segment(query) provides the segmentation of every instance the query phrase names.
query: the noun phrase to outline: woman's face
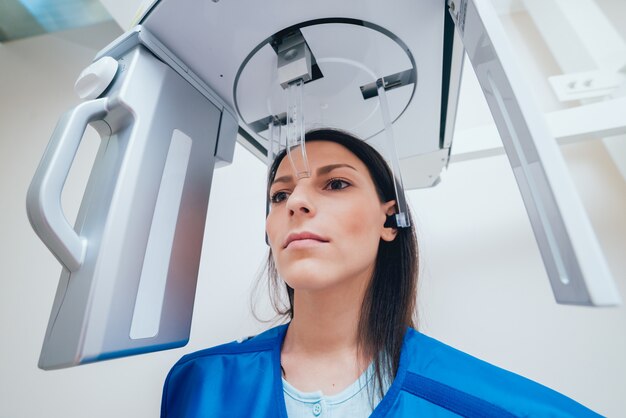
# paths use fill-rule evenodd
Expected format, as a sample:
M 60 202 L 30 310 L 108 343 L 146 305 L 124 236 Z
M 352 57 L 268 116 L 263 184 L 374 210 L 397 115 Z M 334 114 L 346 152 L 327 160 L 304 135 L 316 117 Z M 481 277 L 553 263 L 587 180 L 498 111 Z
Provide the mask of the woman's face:
M 380 239 L 391 241 L 395 237 L 396 229 L 384 227 L 387 214 L 393 213 L 394 201 L 381 203 L 368 170 L 364 163 L 346 148 L 333 142 L 313 141 L 306 145 L 311 177 L 297 180 L 287 156 L 281 161 L 270 189 L 270 201 L 271 209 L 266 221 L 266 230 L 279 275 L 294 289 L 322 290 L 354 280 L 369 280 L 372 275 Z

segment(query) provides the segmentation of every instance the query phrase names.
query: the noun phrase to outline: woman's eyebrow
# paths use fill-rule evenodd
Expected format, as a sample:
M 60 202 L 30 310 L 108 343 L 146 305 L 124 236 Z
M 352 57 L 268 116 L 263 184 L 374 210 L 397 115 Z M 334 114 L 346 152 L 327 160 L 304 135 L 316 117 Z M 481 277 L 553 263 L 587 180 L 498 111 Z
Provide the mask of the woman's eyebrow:
M 283 176 L 276 178 L 272 181 L 272 185 L 276 183 L 282 182 L 283 183 L 289 183 L 293 181 L 293 177 L 289 175 L 285 175 L 287 176 Z
M 333 164 L 321 167 L 317 169 L 317 175 L 320 176 L 328 173 L 334 170 L 339 168 L 346 167 L 358 172 L 353 166 L 343 163 L 338 164 Z M 288 183 L 293 182 L 293 178 L 290 174 L 273 179 L 272 185 L 276 183 Z
M 355 171 L 359 171 L 352 166 L 348 164 L 342 163 L 338 164 L 333 164 L 321 167 L 317 169 L 317 176 L 321 175 L 326 174 L 334 170 L 339 168 L 346 167 L 351 169 Z

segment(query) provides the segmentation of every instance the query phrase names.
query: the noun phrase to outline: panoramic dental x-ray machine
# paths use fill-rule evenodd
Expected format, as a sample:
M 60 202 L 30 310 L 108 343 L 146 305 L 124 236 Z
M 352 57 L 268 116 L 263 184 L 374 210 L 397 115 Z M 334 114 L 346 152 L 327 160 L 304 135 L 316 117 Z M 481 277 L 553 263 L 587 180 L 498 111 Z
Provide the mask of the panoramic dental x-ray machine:
M 388 158 L 399 185 L 397 227 L 406 227 L 404 190 L 435 186 L 449 161 L 464 50 L 475 71 L 494 118 L 518 184 L 556 299 L 560 303 L 602 306 L 620 304 L 619 295 L 558 148 L 528 92 L 492 6 L 481 0 L 399 0 L 391 3 L 373 0 L 296 2 L 287 0 L 237 1 L 162 0 L 153 2 L 134 27 L 100 52 L 76 82 L 76 91 L 84 101 L 61 117 L 28 191 L 27 211 L 34 230 L 63 266 L 39 362 L 42 369 L 55 369 L 117 357 L 182 346 L 188 341 L 213 169 L 231 163 L 237 136 L 244 147 L 262 160 L 270 159 L 285 146 L 299 176 L 309 175 L 303 133 L 308 128 L 331 127 L 348 130 L 372 144 Z M 61 192 L 87 124 L 94 127 L 102 138 L 74 227 L 68 223 L 61 206 Z

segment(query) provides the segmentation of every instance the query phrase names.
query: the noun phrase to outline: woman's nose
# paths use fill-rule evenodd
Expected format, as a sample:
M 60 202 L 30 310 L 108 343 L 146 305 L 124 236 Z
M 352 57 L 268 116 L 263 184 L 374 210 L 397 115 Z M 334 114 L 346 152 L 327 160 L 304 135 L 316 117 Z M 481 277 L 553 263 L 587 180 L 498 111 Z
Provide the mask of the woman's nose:
M 298 184 L 294 189 L 288 198 L 286 203 L 288 211 L 290 216 L 295 216 L 296 214 L 309 215 L 309 216 L 315 213 L 314 205 L 312 199 L 311 193 L 306 185 Z

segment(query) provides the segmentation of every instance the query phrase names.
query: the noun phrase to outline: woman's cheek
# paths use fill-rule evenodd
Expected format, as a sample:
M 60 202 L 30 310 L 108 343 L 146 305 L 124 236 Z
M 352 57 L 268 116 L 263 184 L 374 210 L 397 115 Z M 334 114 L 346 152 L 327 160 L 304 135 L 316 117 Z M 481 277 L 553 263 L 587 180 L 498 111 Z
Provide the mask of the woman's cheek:
M 278 225 L 276 225 L 276 219 L 277 212 L 276 214 L 277 209 L 272 209 L 268 215 L 266 219 L 265 225 L 265 229 L 270 246 L 275 254 L 278 250 L 279 241 L 278 232 Z
M 343 210 L 342 216 L 335 218 L 340 221 L 336 228 L 341 229 L 341 240 L 349 245 L 351 252 L 358 252 L 363 254 L 376 255 L 379 240 L 378 215 L 371 206 L 370 202 L 366 201 Z

